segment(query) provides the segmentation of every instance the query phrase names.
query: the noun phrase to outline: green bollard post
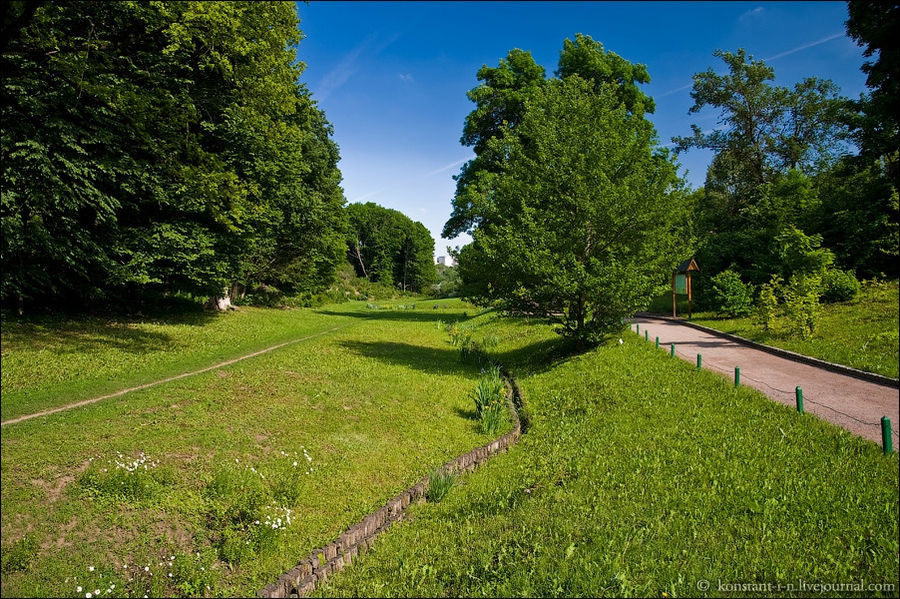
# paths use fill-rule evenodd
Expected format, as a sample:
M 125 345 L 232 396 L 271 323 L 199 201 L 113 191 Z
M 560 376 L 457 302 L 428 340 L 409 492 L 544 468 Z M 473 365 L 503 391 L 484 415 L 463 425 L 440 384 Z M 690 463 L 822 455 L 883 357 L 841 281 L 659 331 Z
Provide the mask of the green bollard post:
M 673 342 L 671 345 L 670 357 L 674 358 L 675 356 L 675 345 Z
M 639 323 L 636 323 L 636 331 L 638 335 L 640 332 L 640 327 Z
M 656 349 L 659 349 L 659 338 L 657 335 L 656 340 Z
M 885 455 L 888 455 L 892 453 L 892 447 L 891 424 L 889 418 L 883 416 L 881 420 L 883 450 Z
M 740 385 L 740 368 L 736 366 L 735 369 L 734 380 L 734 384 L 735 388 L 739 387 Z
M 804 413 L 803 397 L 803 393 L 801 387 L 797 386 L 795 391 L 796 393 L 796 399 L 797 411 L 802 414 Z
M 645 341 L 649 341 L 649 331 L 645 329 Z
M 697 370 L 699 371 L 701 370 L 702 358 L 701 354 L 699 352 L 697 355 Z

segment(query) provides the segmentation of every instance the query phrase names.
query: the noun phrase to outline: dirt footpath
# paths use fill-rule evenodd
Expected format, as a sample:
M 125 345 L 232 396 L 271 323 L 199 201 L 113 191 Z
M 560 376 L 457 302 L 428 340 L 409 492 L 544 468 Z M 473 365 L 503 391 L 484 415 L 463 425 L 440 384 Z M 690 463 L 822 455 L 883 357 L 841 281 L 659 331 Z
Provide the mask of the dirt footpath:
M 733 379 L 735 365 L 741 369 L 741 385 L 754 387 L 780 403 L 796 406 L 795 390 L 796 386 L 802 387 L 805 411 L 838 425 L 862 437 L 881 444 L 881 416 L 888 416 L 892 425 L 894 449 L 898 449 L 898 429 L 900 425 L 900 390 L 799 362 L 744 345 L 730 339 L 690 327 L 675 321 L 645 317 L 634 317 L 632 327 L 633 332 L 639 324 L 641 337 L 648 331 L 651 343 L 659 336 L 660 346 L 669 349 L 674 342 L 677 357 L 695 363 L 699 352 L 702 356 L 702 368 L 721 373 Z

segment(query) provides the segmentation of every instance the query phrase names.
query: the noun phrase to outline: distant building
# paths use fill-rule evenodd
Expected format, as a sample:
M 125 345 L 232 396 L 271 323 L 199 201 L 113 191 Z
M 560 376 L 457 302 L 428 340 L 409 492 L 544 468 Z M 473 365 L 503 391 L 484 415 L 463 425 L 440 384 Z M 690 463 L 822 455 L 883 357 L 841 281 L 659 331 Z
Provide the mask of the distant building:
M 450 256 L 438 256 L 435 263 L 450 267 L 455 266 L 455 260 Z

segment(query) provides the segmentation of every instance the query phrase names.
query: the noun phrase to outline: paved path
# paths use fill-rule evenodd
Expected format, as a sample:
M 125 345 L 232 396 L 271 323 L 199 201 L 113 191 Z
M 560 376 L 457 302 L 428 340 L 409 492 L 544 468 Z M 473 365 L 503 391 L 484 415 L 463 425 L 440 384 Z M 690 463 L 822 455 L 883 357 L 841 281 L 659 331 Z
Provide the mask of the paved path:
M 801 386 L 803 393 L 805 411 L 827 420 L 876 443 L 881 443 L 881 417 L 886 416 L 891 420 L 894 448 L 898 447 L 898 429 L 900 425 L 900 390 L 777 356 L 739 343 L 728 338 L 701 331 L 674 321 L 644 317 L 635 317 L 631 329 L 635 330 L 638 324 L 642 338 L 647 331 L 652 342 L 659 336 L 661 346 L 669 349 L 671 343 L 675 344 L 677 356 L 694 363 L 699 352 L 702 356 L 702 368 L 719 372 L 733 379 L 735 366 L 740 367 L 742 385 L 754 387 L 780 403 L 796 406 L 795 387 Z

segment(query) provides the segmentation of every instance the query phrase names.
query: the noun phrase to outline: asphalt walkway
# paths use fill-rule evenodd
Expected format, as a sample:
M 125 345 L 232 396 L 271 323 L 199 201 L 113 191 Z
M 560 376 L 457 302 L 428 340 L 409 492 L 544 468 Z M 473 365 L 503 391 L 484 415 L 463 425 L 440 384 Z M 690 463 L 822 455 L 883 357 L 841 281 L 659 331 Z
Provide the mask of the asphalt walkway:
M 716 371 L 733 379 L 735 366 L 740 368 L 741 385 L 751 386 L 761 391 L 774 400 L 786 405 L 796 406 L 796 386 L 802 389 L 805 411 L 838 425 L 864 438 L 881 443 L 881 417 L 886 416 L 891 420 L 894 448 L 898 447 L 898 428 L 900 424 L 900 392 L 897 388 L 875 383 L 775 355 L 737 342 L 729 338 L 693 328 L 675 321 L 648 317 L 634 317 L 632 327 L 633 332 L 639 325 L 641 337 L 647 334 L 653 343 L 659 335 L 660 346 L 669 349 L 674 342 L 677 357 L 695 363 L 699 352 L 703 369 Z

